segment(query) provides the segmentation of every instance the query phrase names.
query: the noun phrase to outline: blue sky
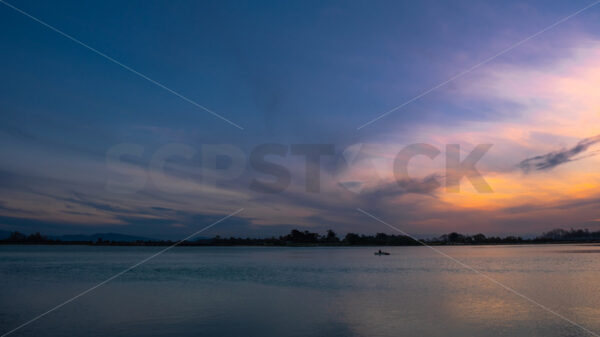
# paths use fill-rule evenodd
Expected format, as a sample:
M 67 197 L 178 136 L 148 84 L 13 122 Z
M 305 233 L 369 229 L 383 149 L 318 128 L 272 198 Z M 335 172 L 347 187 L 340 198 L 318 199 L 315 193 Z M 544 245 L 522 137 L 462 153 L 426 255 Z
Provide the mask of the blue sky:
M 530 130 L 530 116 L 544 114 L 533 108 L 564 105 L 570 100 L 552 101 L 541 93 L 530 93 L 527 100 L 507 96 L 498 74 L 541 74 L 567 68 L 561 78 L 578 78 L 570 60 L 593 59 L 600 23 L 600 8 L 591 8 L 476 70 L 358 131 L 356 127 L 590 4 L 586 1 L 497 1 L 265 2 L 71 1 L 47 2 L 14 0 L 9 3 L 244 127 L 236 128 L 6 6 L 0 5 L 1 46 L 0 61 L 0 134 L 3 159 L 0 164 L 0 229 L 60 233 L 115 231 L 140 235 L 178 237 L 221 215 L 245 208 L 228 228 L 215 229 L 213 233 L 262 236 L 281 233 L 292 227 L 365 232 L 383 231 L 355 212 L 356 206 L 368 206 L 416 233 L 438 233 L 456 229 L 502 233 L 529 233 L 564 224 L 546 222 L 556 214 L 505 217 L 500 211 L 509 205 L 494 205 L 493 214 L 487 213 L 489 204 L 471 208 L 472 201 L 449 200 L 436 194 L 395 198 L 409 193 L 397 190 L 390 199 L 376 203 L 368 199 L 377 193 L 350 194 L 326 187 L 318 194 L 303 192 L 303 161 L 287 156 L 283 162 L 293 173 L 293 183 L 285 193 L 265 196 L 248 190 L 248 180 L 260 175 L 248 168 L 237 180 L 225 182 L 212 191 L 165 193 L 149 183 L 136 193 L 124 195 L 109 192 L 105 184 L 112 174 L 106 164 L 106 152 L 118 144 L 133 143 L 144 147 L 143 155 L 131 164 L 138 174 L 148 174 L 150 160 L 159 148 L 172 143 L 185 143 L 199 152 L 203 144 L 232 144 L 248 154 L 259 143 L 330 143 L 336 146 L 336 156 L 323 160 L 326 172 L 334 172 L 342 150 L 354 144 L 370 143 L 374 151 L 394 153 L 393 146 L 421 142 L 437 144 L 458 143 L 468 148 L 477 143 L 493 142 L 496 147 L 482 167 L 494 173 L 505 172 L 526 158 L 568 147 L 597 134 L 567 132 L 554 125 L 527 135 L 527 139 L 551 139 L 526 145 L 509 136 L 475 140 L 466 136 L 512 122 Z M 548 207 L 562 201 L 540 196 L 526 200 L 515 200 L 524 191 L 504 192 L 516 202 Z M 193 159 L 180 161 L 186 179 L 197 179 L 198 154 Z M 584 218 L 574 218 L 568 225 L 593 226 L 595 215 L 586 211 Z M 592 166 L 587 162 L 562 174 L 575 177 Z M 480 228 L 476 218 L 483 216 L 490 220 Z M 435 220 L 430 218 L 431 211 L 443 208 Z M 592 192 L 575 197 L 594 200 Z M 336 179 L 324 177 L 325 184 Z

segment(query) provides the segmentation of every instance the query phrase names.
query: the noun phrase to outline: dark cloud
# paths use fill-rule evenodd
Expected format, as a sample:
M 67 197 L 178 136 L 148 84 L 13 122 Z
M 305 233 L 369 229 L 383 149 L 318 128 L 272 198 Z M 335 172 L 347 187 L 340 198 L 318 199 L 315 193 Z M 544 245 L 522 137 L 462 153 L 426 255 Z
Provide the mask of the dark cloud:
M 40 232 L 47 235 L 80 234 L 88 235 L 100 232 L 111 232 L 129 235 L 138 235 L 142 232 L 144 236 L 161 239 L 171 239 L 176 240 L 181 239 L 225 217 L 227 214 L 206 214 L 189 212 L 177 218 L 164 218 L 128 216 L 116 216 L 123 224 L 100 223 L 95 225 L 70 224 L 57 220 L 43 220 L 35 218 L 8 216 L 0 215 L 0 228 L 11 231 L 16 230 L 26 233 Z M 256 237 L 271 235 L 275 233 L 284 233 L 281 227 L 274 226 L 264 230 L 259 226 L 254 226 L 249 219 L 233 216 L 201 234 L 206 236 L 221 235 L 240 235 L 240 233 L 254 233 Z M 293 226 L 285 226 L 286 231 Z M 173 227 L 177 224 L 183 226 Z
M 431 194 L 435 191 L 441 186 L 441 181 L 440 183 L 441 176 L 437 174 L 433 174 L 420 179 L 408 178 L 397 181 L 398 185 L 404 193 L 430 194 Z
M 94 209 L 111 213 L 122 214 L 126 214 L 135 213 L 135 210 L 127 209 L 107 203 L 97 201 L 81 193 L 74 192 L 72 197 L 62 198 L 64 197 L 56 197 L 56 199 L 64 201 L 70 203 Z
M 600 134 L 598 136 L 587 138 L 580 141 L 572 148 L 556 151 L 526 159 L 522 161 L 517 166 L 526 173 L 533 171 L 541 171 L 553 169 L 553 168 L 562 164 L 576 160 L 574 157 L 581 153 L 587 151 L 589 147 L 599 142 L 600 142 Z
M 24 214 L 33 215 L 37 213 L 35 212 L 23 209 L 12 207 L 6 206 L 6 204 L 4 202 L 0 201 L 0 213 L 4 214 L 6 213 L 10 213 L 15 214 L 13 213 Z
M 411 193 L 432 195 L 441 185 L 440 180 L 440 176 L 436 174 L 432 174 L 421 179 L 412 178 L 408 178 L 377 186 L 372 189 L 364 191 L 364 198 L 373 198 L 378 199 L 397 196 L 399 195 Z
M 592 197 L 594 198 L 563 201 L 549 205 L 545 204 L 544 205 L 528 204 L 521 205 L 512 207 L 504 208 L 503 211 L 510 214 L 515 214 L 532 212 L 548 210 L 572 210 L 583 207 L 596 206 L 600 204 L 600 197 Z
M 412 178 L 408 178 L 384 184 L 368 189 L 362 191 L 359 196 L 362 207 L 379 208 L 387 204 L 393 198 L 408 194 L 420 194 L 435 197 L 435 193 L 441 185 L 440 180 L 440 176 L 436 174 L 432 174 L 421 179 Z

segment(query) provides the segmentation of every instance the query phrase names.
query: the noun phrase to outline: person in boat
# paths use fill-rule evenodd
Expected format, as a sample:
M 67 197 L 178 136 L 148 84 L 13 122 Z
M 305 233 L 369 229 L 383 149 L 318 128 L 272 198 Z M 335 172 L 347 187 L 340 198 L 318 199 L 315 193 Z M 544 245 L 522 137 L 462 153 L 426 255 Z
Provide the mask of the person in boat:
M 382 254 L 382 251 L 380 250 L 378 250 L 378 254 Z

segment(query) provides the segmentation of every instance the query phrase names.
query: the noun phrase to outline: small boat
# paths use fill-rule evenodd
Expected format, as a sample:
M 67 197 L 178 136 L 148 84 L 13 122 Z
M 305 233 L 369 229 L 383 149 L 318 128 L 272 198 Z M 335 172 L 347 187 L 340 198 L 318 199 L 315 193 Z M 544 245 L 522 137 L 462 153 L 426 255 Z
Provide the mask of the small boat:
M 379 251 L 374 253 L 374 255 L 380 256 L 385 255 L 390 255 L 390 253 L 379 250 Z

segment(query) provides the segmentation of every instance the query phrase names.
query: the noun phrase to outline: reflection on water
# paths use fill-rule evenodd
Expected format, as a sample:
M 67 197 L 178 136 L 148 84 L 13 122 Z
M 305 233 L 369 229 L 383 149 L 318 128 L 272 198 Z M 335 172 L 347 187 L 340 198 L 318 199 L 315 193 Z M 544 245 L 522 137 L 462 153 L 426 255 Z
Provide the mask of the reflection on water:
M 307 248 L 179 247 L 164 254 L 15 333 L 14 336 L 149 336 L 179 335 L 184 336 L 496 336 L 504 335 L 587 336 L 585 332 L 468 270 L 424 247 L 387 247 L 392 256 L 373 256 L 373 248 Z M 593 331 L 600 333 L 600 258 L 600 247 L 571 245 L 526 246 L 442 247 L 443 251 Z M 160 249 L 149 247 L 102 247 L 0 246 L 0 304 L 0 334 L 5 332 L 147 257 Z

